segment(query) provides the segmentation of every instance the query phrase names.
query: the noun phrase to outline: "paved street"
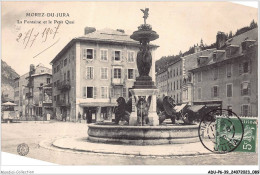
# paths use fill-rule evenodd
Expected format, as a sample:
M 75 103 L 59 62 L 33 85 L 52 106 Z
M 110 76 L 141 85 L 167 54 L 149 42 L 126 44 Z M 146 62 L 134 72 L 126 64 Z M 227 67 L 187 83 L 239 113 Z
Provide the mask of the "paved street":
M 84 123 L 80 123 L 60 122 L 52 121 L 48 123 L 39 122 L 17 123 L 5 124 L 7 123 L 2 123 L 2 151 L 10 153 L 17 154 L 17 145 L 21 143 L 25 143 L 29 145 L 30 151 L 27 157 L 29 157 L 53 163 L 65 165 L 223 165 L 246 165 L 257 165 L 257 154 L 241 153 L 231 153 L 222 155 L 210 154 L 212 155 L 189 156 L 156 157 L 147 157 L 119 155 L 91 153 L 83 152 L 77 152 L 66 150 L 56 149 L 58 148 L 49 149 L 43 148 L 38 145 L 43 140 L 57 139 L 63 137 L 87 137 L 87 125 Z

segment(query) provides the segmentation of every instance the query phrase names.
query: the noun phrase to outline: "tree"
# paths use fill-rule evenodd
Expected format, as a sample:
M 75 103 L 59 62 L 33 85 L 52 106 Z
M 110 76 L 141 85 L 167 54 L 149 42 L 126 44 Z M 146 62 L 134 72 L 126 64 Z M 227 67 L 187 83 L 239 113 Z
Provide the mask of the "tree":
M 201 37 L 200 46 L 202 49 L 204 46 L 203 39 Z
M 256 24 L 254 20 L 252 20 L 252 22 L 250 24 L 250 29 L 256 28 L 258 26 L 257 23 Z
M 230 30 L 228 37 L 228 39 L 232 38 L 233 36 L 232 30 L 231 32 Z

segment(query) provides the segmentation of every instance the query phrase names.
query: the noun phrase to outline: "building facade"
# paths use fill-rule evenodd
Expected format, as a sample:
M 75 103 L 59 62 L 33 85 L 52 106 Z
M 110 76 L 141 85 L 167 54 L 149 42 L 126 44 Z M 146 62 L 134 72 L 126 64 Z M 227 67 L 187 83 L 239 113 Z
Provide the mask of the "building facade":
M 168 96 L 171 96 L 177 104 L 182 102 L 182 92 L 181 88 L 182 84 L 182 59 L 180 58 L 176 60 L 175 60 L 171 63 L 168 66 L 168 93 L 167 91 Z
M 212 52 L 217 49 L 212 49 L 202 50 L 198 48 L 200 47 L 196 47 L 195 53 L 181 57 L 182 71 L 182 84 L 181 88 L 182 94 L 182 103 L 186 103 L 190 105 L 192 104 L 193 100 L 193 95 L 192 97 L 193 91 L 193 77 L 191 72 L 189 72 L 197 63 L 197 58 L 207 56 L 214 53 Z
M 217 38 L 217 50 L 207 56 L 197 58 L 197 63 L 190 71 L 192 74 L 192 79 L 191 83 L 193 86 L 193 104 L 208 104 L 213 103 L 221 105 L 223 109 L 228 109 L 240 116 L 257 116 L 257 98 L 258 90 L 257 85 L 258 81 L 257 77 L 258 61 L 258 35 L 257 28 L 251 30 L 227 40 L 223 40 L 222 33 L 218 33 Z
M 90 122 L 107 120 L 111 120 L 114 116 L 113 109 L 117 105 L 116 99 L 121 96 L 128 100 L 130 96 L 129 89 L 131 89 L 138 74 L 136 63 L 136 56 L 139 49 L 139 43 L 129 38 L 131 37 L 125 34 L 123 30 L 112 30 L 108 29 L 97 31 L 93 28 L 85 28 L 85 35 L 71 40 L 58 54 L 51 62 L 53 70 L 53 97 L 54 101 L 53 106 L 57 118 L 77 122 L 79 113 L 84 119 L 86 115 Z M 155 80 L 155 70 L 154 63 L 150 72 L 150 76 Z M 156 46 L 152 46 L 152 53 L 153 57 Z
M 52 115 L 52 88 L 47 88 L 50 90 L 46 90 L 48 85 L 49 87 L 52 82 L 52 78 L 51 69 L 48 68 L 43 65 L 44 64 L 40 64 L 35 67 L 32 64 L 30 67 L 30 71 L 27 73 L 15 79 L 15 102 L 18 106 L 15 107 L 16 109 L 19 113 L 20 117 L 25 118 L 29 118 L 44 117 L 48 114 Z
M 167 69 L 161 69 L 160 71 L 156 72 L 156 85 L 159 91 L 158 97 L 160 97 L 167 96 L 168 90 L 168 74 Z

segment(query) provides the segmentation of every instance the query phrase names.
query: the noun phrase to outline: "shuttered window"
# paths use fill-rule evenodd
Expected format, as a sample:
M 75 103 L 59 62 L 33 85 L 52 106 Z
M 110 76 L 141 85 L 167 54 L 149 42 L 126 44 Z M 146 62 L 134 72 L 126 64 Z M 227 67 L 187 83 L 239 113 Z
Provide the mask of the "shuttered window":
M 211 95 L 214 99 L 214 97 L 219 97 L 219 90 L 218 86 L 213 86 L 211 89 Z
M 128 53 L 127 58 L 128 56 L 127 61 L 130 62 L 134 62 L 134 52 L 132 51 L 128 51 Z
M 104 86 L 105 87 L 101 87 L 101 98 L 108 98 L 108 87 Z
M 232 84 L 227 84 L 227 97 L 232 97 Z
M 86 74 L 86 78 L 89 79 L 94 79 L 94 68 L 92 67 L 87 67 Z
M 251 90 L 250 87 L 250 83 L 248 82 L 244 82 L 242 83 L 241 84 L 241 96 L 242 96 L 250 95 L 251 91 L 250 93 Z
M 87 90 L 86 92 L 86 87 L 83 87 L 82 94 L 83 98 L 86 98 Z
M 101 79 L 108 79 L 108 68 L 101 68 Z

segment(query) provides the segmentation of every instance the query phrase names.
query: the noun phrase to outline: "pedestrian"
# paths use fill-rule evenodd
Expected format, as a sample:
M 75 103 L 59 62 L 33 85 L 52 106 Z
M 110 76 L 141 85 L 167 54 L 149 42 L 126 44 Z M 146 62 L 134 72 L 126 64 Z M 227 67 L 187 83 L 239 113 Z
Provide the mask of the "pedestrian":
M 81 123 L 81 113 L 79 111 L 78 116 L 78 122 Z

